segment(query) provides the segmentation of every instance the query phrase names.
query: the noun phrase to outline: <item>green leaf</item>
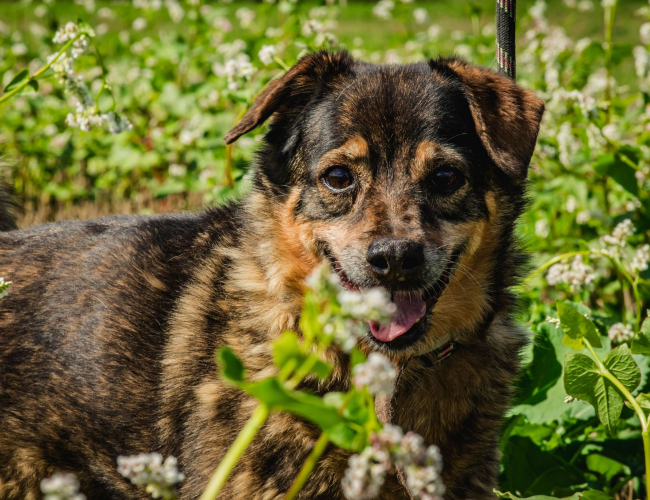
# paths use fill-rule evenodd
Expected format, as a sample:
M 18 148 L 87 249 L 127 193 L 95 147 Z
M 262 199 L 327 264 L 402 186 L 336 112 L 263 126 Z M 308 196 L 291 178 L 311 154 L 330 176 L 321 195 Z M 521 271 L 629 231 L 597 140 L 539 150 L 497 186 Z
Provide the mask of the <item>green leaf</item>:
M 245 370 L 243 363 L 235 353 L 228 347 L 224 347 L 217 352 L 217 362 L 221 367 L 221 373 L 227 380 L 238 385 L 244 380 Z
M 29 83 L 28 81 L 28 86 L 30 86 L 34 91 L 38 91 L 39 87 L 38 81 L 34 79 L 30 79 Z
M 292 359 L 296 359 L 296 369 L 307 357 L 302 351 L 297 337 L 295 333 L 290 331 L 285 331 L 281 336 L 272 343 L 273 347 L 273 356 L 275 364 L 280 368 L 284 367 Z
M 606 153 L 598 156 L 593 169 L 601 176 L 609 176 L 626 190 L 635 196 L 639 196 L 638 182 L 636 178 L 636 170 L 623 160 L 620 154 L 610 153 Z M 631 156 L 628 151 L 621 148 L 621 150 L 628 158 Z
M 629 348 L 626 344 L 622 344 L 611 351 L 604 358 L 603 363 L 608 370 L 631 392 L 637 388 L 641 380 L 641 373 L 639 368 L 632 356 Z
M 566 392 L 571 396 L 589 402 L 593 406 L 600 420 L 610 434 L 614 434 L 623 406 L 623 397 L 611 381 L 605 377 L 596 363 L 593 359 L 585 355 L 577 353 L 570 353 L 565 356 L 565 368 L 564 383 Z M 625 344 L 609 352 L 603 360 L 604 366 L 630 391 L 634 390 L 641 381 L 641 373 L 628 348 Z
M 631 349 L 633 354 L 650 354 L 650 318 L 646 318 L 642 324 L 640 332 L 637 333 L 633 339 Z
M 310 370 L 313 373 L 321 380 L 328 378 L 332 371 L 332 366 L 318 358 L 316 354 L 312 354 L 308 357 L 313 363 Z
M 365 362 L 366 361 L 366 357 L 361 350 L 357 347 L 353 348 L 350 354 L 350 367 L 351 369 L 355 367 L 357 365 Z
M 14 77 L 4 89 L 4 92 L 9 92 L 29 79 L 29 69 L 23 69 Z
M 362 451 L 365 445 L 366 437 L 365 433 L 353 429 L 347 424 L 342 423 L 334 426 L 327 432 L 329 438 L 333 443 L 341 448 L 357 452 Z
M 561 342 L 575 350 L 581 350 L 585 347 L 583 339 L 587 339 L 593 347 L 600 348 L 602 346 L 597 328 L 592 321 L 585 317 L 567 302 L 557 302 L 558 312 L 562 328 L 565 334 Z
M 639 393 L 635 399 L 646 415 L 650 412 L 650 395 L 643 393 Z M 632 405 L 626 399 L 625 404 L 629 409 L 634 409 Z
M 111 111 L 115 111 L 116 106 L 116 102 L 112 93 L 111 90 L 104 86 L 97 97 L 97 102 L 98 108 L 101 113 L 107 113 Z
M 582 499 L 587 500 L 611 500 L 610 496 L 598 490 L 589 490 L 582 492 L 575 492 L 572 496 L 559 499 L 556 497 L 544 495 L 536 495 L 523 498 L 509 492 L 501 492 L 495 489 L 494 492 L 498 498 L 513 500 L 578 500 Z
M 616 460 L 597 453 L 590 453 L 586 458 L 586 465 L 589 470 L 603 476 L 608 483 L 618 474 L 627 469 L 626 465 Z

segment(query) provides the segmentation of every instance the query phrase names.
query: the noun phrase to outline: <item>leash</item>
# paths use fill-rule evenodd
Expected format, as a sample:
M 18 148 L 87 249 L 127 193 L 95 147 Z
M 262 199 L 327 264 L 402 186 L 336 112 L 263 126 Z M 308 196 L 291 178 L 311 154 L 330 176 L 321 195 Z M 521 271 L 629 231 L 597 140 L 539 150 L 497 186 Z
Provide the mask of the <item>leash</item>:
M 497 33 L 496 48 L 496 53 L 498 71 L 516 81 L 515 33 L 516 9 L 516 0 L 496 0 L 496 29 Z

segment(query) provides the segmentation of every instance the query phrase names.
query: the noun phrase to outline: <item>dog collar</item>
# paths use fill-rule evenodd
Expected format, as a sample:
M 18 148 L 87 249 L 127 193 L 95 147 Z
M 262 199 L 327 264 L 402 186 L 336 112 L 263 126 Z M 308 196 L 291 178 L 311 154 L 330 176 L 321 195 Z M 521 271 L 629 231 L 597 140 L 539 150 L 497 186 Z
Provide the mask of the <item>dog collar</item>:
M 457 343 L 450 341 L 434 351 L 436 358 L 436 363 L 440 363 L 449 357 L 457 347 Z

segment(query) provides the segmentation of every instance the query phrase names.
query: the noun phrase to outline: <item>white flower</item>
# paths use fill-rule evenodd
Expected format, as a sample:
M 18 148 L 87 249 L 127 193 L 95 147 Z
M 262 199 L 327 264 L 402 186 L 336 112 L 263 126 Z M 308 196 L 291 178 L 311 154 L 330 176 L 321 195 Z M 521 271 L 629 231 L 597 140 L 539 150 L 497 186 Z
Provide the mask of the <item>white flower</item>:
M 376 352 L 371 352 L 366 362 L 356 365 L 353 370 L 353 383 L 359 389 L 366 386 L 370 392 L 375 395 L 390 395 L 393 391 L 397 373 L 391 362 L 383 355 Z
M 650 245 L 646 244 L 641 247 L 637 249 L 636 253 L 630 265 L 632 269 L 638 272 L 644 271 L 648 269 L 650 260 Z
M 155 498 L 169 498 L 175 489 L 175 485 L 185 479 L 184 475 L 178 471 L 176 458 L 172 456 L 167 457 L 164 461 L 162 455 L 155 453 L 149 454 L 142 454 L 131 456 L 120 456 L 117 458 L 118 472 L 136 485 L 147 486 L 147 491 Z
M 577 7 L 578 11 L 583 12 L 585 12 L 593 10 L 594 6 L 592 0 L 581 0 L 580 2 L 579 0 Z
M 78 26 L 73 22 L 69 22 L 61 28 L 56 32 L 54 37 L 53 42 L 57 44 L 63 44 L 74 38 L 78 33 Z
M 583 210 L 576 215 L 576 222 L 579 224 L 586 224 L 590 219 L 591 221 L 591 212 L 588 210 Z
M 69 473 L 57 473 L 49 478 L 42 480 L 40 484 L 41 491 L 44 495 L 42 500 L 85 500 L 86 498 L 84 494 L 79 493 L 79 489 L 80 483 L 74 475 Z
M 573 157 L 581 149 L 582 143 L 572 134 L 572 127 L 570 122 L 565 122 L 560 125 L 560 127 L 556 137 L 558 142 L 559 156 L 560 162 L 567 167 L 571 166 Z
M 610 235 L 606 235 L 600 238 L 601 244 L 605 247 L 603 252 L 613 255 L 620 253 L 618 252 L 627 245 L 627 238 L 633 234 L 634 226 L 630 219 L 625 219 L 616 226 Z
M 380 323 L 384 323 L 389 322 L 396 310 L 396 306 L 391 300 L 390 294 L 383 287 L 376 287 L 363 292 L 359 292 L 347 290 L 340 291 L 337 297 L 342 309 L 342 313 L 356 319 L 367 321 L 368 320 L 376 321 Z
M 592 267 L 583 262 L 582 257 L 578 254 L 570 264 L 564 263 L 557 263 L 550 267 L 546 276 L 547 281 L 551 286 L 555 286 L 559 284 L 568 284 L 573 291 L 578 291 L 584 287 L 589 288 L 592 286 L 596 276 Z
M 601 0 L 601 6 L 604 8 L 610 8 L 615 6 L 617 2 L 617 0 Z
M 416 8 L 413 12 L 413 17 L 417 24 L 425 24 L 429 19 L 429 15 L 426 9 L 422 8 Z
M 412 432 L 404 433 L 400 427 L 392 425 L 385 425 L 382 431 L 371 436 L 371 445 L 364 449 L 362 453 L 351 457 L 342 484 L 345 496 L 349 500 L 376 498 L 385 480 L 386 473 L 395 466 L 403 469 L 406 474 L 408 488 L 413 498 L 423 500 L 440 500 L 446 490 L 441 480 L 442 460 L 439 449 L 435 446 L 426 446 L 421 436 Z
M 318 21 L 314 19 L 309 19 L 302 25 L 301 32 L 304 37 L 309 37 L 324 32 L 325 30 L 324 26 Z
M 639 36 L 642 43 L 646 45 L 650 44 L 650 23 L 645 22 L 647 23 L 642 24 L 639 30 Z
M 442 32 L 442 28 L 438 25 L 436 24 L 432 24 L 427 31 L 427 35 L 431 41 L 437 41 L 440 36 Z
M 568 404 L 573 402 L 577 399 L 571 396 L 566 396 L 564 399 L 564 403 L 566 403 Z
M 372 11 L 374 16 L 379 18 L 385 20 L 391 19 L 392 15 L 392 10 L 394 9 L 395 5 L 392 0 L 381 0 L 373 7 Z
M 550 228 L 546 219 L 541 219 L 535 222 L 535 234 L 541 238 L 547 238 L 550 232 Z
M 571 195 L 569 195 L 566 202 L 565 207 L 567 212 L 569 213 L 573 213 L 577 209 L 578 203 L 575 197 Z
M 608 332 L 608 336 L 612 342 L 617 343 L 621 343 L 626 341 L 632 338 L 634 334 L 630 325 L 626 325 L 622 323 L 616 323 L 609 328 Z
M 132 25 L 132 29 L 135 31 L 140 31 L 144 30 L 147 26 L 147 24 L 148 24 L 146 19 L 142 17 L 138 17 L 133 21 Z
M 216 63 L 213 67 L 213 71 L 219 76 L 226 76 L 228 81 L 228 88 L 231 90 L 236 90 L 239 88 L 238 79 L 243 79 L 248 80 L 256 72 L 256 67 L 251 64 L 247 55 L 245 54 L 239 54 L 236 59 L 231 59 L 222 64 Z
M 275 46 L 271 45 L 263 45 L 259 51 L 258 56 L 260 60 L 264 65 L 268 65 L 272 63 L 277 52 Z
M 242 28 L 246 29 L 253 25 L 256 15 L 256 13 L 252 10 L 246 7 L 242 7 L 237 10 L 235 15 L 239 19 L 240 25 Z
M 615 124 L 608 124 L 602 127 L 602 132 L 604 137 L 613 142 L 619 141 L 621 136 Z
M 560 320 L 557 318 L 553 318 L 549 316 L 548 315 L 545 319 L 545 321 L 549 323 L 554 324 L 556 329 L 559 329 L 561 325 Z

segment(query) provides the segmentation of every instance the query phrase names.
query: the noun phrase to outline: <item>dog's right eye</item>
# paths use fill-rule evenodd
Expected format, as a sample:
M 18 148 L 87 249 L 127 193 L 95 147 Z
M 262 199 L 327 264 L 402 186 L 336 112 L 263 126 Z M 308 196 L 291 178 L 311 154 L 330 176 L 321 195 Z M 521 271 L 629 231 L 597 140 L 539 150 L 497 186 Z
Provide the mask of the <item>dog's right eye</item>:
M 340 166 L 336 166 L 327 170 L 322 178 L 325 185 L 333 191 L 341 191 L 351 186 L 354 182 L 354 178 L 353 176 L 347 167 Z

